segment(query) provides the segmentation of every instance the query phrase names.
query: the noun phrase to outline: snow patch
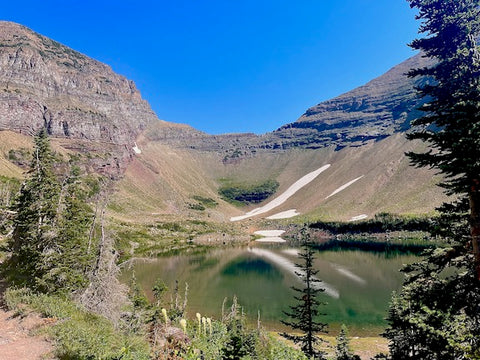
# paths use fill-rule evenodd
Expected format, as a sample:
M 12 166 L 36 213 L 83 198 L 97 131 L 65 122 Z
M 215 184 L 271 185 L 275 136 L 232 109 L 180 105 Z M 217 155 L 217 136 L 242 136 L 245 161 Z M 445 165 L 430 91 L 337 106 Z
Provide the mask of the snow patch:
M 137 154 L 141 154 L 142 151 L 141 150 L 137 145 L 135 141 L 135 146 L 132 148 L 135 153 Z
M 254 234 L 266 237 L 272 237 L 281 236 L 281 235 L 286 232 L 283 230 L 258 230 L 260 231 L 255 231 Z
M 363 175 L 359 177 L 358 177 L 343 185 L 338 188 L 334 191 L 328 196 L 324 199 L 327 199 L 331 197 L 345 189 L 357 181 L 364 177 L 364 175 Z
M 281 219 L 285 219 L 294 217 L 300 215 L 300 213 L 295 210 L 297 209 L 293 209 L 289 210 L 272 215 L 268 217 L 267 218 L 267 219 L 272 220 Z
M 271 201 L 265 205 L 261 207 L 252 210 L 244 215 L 230 218 L 230 222 L 242 220 L 265 213 L 279 206 L 285 202 L 289 198 L 302 188 L 315 179 L 315 178 L 332 165 L 327 164 L 314 171 L 309 173 L 298 180 L 293 184 L 284 192 L 276 198 Z
M 362 215 L 355 216 L 349 219 L 351 220 L 348 221 L 352 222 L 362 220 L 368 218 L 368 215 L 364 214 L 360 214 Z
M 258 242 L 267 243 L 283 243 L 287 241 L 280 237 L 286 231 L 282 230 L 260 230 L 253 233 L 257 235 L 263 236 L 263 238 L 255 240 Z

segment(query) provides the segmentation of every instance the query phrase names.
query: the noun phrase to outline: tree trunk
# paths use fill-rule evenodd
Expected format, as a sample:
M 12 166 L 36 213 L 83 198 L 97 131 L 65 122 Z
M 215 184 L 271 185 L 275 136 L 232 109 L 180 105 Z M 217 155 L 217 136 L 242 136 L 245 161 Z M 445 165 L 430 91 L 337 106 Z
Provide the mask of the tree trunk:
M 469 196 L 470 204 L 470 231 L 471 235 L 472 247 L 475 263 L 474 265 L 477 278 L 478 281 L 480 281 L 480 182 L 477 178 L 473 182 Z

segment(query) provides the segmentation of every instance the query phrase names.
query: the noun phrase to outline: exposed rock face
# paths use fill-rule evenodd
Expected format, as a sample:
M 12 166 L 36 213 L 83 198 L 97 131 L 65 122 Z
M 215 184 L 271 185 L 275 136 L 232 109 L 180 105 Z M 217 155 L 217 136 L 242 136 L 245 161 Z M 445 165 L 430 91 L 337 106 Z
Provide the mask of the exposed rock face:
M 252 134 L 232 134 L 212 136 L 192 131 L 181 131 L 181 142 L 171 133 L 163 139 L 178 146 L 187 147 L 207 151 L 224 152 L 227 159 L 247 157 L 258 151 L 276 151 L 292 148 L 306 148 L 313 149 L 333 146 L 338 149 L 349 146 L 360 146 L 372 141 L 378 141 L 395 133 L 407 131 L 410 127 L 410 122 L 419 115 L 418 107 L 421 103 L 417 96 L 415 88 L 418 80 L 410 79 L 405 75 L 410 69 L 430 65 L 428 61 L 419 54 L 396 66 L 383 75 L 358 88 L 330 100 L 321 103 L 308 109 L 297 121 L 283 126 L 277 130 L 260 136 Z
M 361 145 L 371 140 L 378 140 L 398 132 L 409 130 L 411 120 L 418 116 L 417 108 L 420 104 L 415 90 L 416 80 L 407 77 L 406 73 L 413 68 L 431 65 L 428 61 L 419 54 L 396 66 L 383 75 L 358 88 L 330 100 L 321 103 L 308 109 L 296 122 L 283 126 L 272 134 L 283 147 L 301 146 L 311 148 L 321 147 L 333 145 L 339 147 Z
M 131 147 L 137 135 L 150 123 L 158 119 L 147 103 L 142 99 L 133 82 L 113 72 L 111 68 L 63 45 L 38 34 L 20 25 L 9 22 L 0 22 L 0 129 L 9 129 L 33 135 L 41 126 L 46 126 L 51 135 L 58 137 L 93 140 Z
M 114 72 L 107 65 L 103 64 L 15 23 L 0 22 L 0 128 L 33 134 L 42 126 L 46 126 L 50 134 L 57 137 L 84 141 L 82 147 L 90 141 L 102 142 L 108 154 L 104 163 L 95 166 L 106 171 L 114 166 L 114 172 L 121 173 L 131 155 L 135 139 L 145 129 L 146 139 L 184 148 L 221 153 L 224 163 L 234 163 L 255 155 L 259 151 L 279 151 L 293 147 L 314 149 L 330 146 L 338 148 L 349 146 L 359 146 L 409 129 L 411 120 L 417 116 L 418 99 L 414 89 L 415 81 L 404 75 L 412 68 L 429 65 L 419 54 L 411 58 L 363 86 L 330 100 L 321 103 L 309 109 L 295 122 L 283 126 L 277 130 L 260 136 L 252 134 L 232 134 L 211 136 L 187 126 L 161 122 L 142 98 L 132 82 Z M 90 150 L 97 152 L 99 147 L 91 145 Z M 75 143 L 69 143 L 70 148 L 80 147 Z

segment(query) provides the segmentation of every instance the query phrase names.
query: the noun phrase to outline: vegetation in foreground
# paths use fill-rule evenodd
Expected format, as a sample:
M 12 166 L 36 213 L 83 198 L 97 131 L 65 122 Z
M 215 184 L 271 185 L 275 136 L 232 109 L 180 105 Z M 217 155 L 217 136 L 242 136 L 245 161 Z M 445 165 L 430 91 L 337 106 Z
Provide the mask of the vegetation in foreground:
M 320 284 L 321 280 L 316 277 L 319 271 L 313 268 L 314 254 L 311 239 L 306 227 L 299 232 L 304 250 L 298 255 L 303 262 L 295 266 L 299 269 L 296 273 L 301 279 L 303 284 L 303 288 L 291 287 L 299 295 L 294 297 L 298 304 L 290 306 L 290 310 L 283 312 L 290 318 L 281 322 L 295 330 L 301 331 L 301 334 L 282 333 L 281 335 L 299 345 L 306 356 L 316 359 L 323 359 L 325 354 L 318 349 L 318 344 L 323 340 L 317 334 L 326 332 L 327 324 L 319 321 L 318 318 L 320 314 L 319 308 L 321 304 L 317 298 L 319 294 L 325 291 Z
M 114 236 L 109 234 L 105 225 L 106 192 L 82 178 L 78 168 L 73 162 L 65 163 L 51 151 L 47 132 L 43 128 L 36 137 L 34 151 L 27 178 L 21 186 L 17 197 L 11 204 L 5 226 L 11 228 L 11 235 L 2 249 L 7 255 L 2 264 L 2 274 L 10 285 L 4 296 L 5 304 L 20 315 L 32 310 L 52 319 L 53 325 L 44 330 L 56 343 L 55 355 L 61 359 L 255 359 L 306 359 L 302 352 L 269 335 L 259 326 L 255 329 L 248 328 L 240 307 L 234 298 L 230 311 L 218 322 L 197 314 L 197 321 L 183 318 L 187 301 L 186 292 L 182 303 L 177 296 L 170 305 L 161 298 L 166 289 L 163 283 L 157 282 L 152 290 L 156 299 L 154 304 L 149 303 L 133 279 L 130 291 L 121 285 L 117 278 L 119 253 L 115 250 Z M 167 224 L 162 224 L 169 232 L 173 229 Z M 171 224 L 176 229 L 179 224 Z
M 411 70 L 410 77 L 421 76 L 423 81 L 419 91 L 425 102 L 421 109 L 426 114 L 414 122 L 416 130 L 408 137 L 425 141 L 431 146 L 426 153 L 408 153 L 414 165 L 437 168 L 447 177 L 443 185 L 450 194 L 457 194 L 457 202 L 442 205 L 439 226 L 431 233 L 446 239 L 446 247 L 428 250 L 423 260 L 404 269 L 407 276 L 402 291 L 393 297 L 388 316 L 389 325 L 384 335 L 389 341 L 390 355 L 381 357 L 395 359 L 480 359 L 480 164 L 479 160 L 480 148 L 480 51 L 478 44 L 480 33 L 480 2 L 467 0 L 408 0 L 411 7 L 418 10 L 417 18 L 423 21 L 420 30 L 425 36 L 412 42 L 411 46 L 435 61 L 433 66 Z

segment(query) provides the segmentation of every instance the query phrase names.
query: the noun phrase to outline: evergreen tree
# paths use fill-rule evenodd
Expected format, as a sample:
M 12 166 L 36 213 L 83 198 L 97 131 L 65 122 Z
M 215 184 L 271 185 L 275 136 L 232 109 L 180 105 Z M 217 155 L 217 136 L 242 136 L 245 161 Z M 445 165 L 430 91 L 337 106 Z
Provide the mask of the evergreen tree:
M 359 356 L 352 353 L 350 349 L 349 344 L 350 339 L 348 337 L 347 327 L 344 325 L 342 325 L 340 332 L 336 339 L 335 354 L 335 360 L 360 360 Z
M 16 214 L 14 221 L 14 228 L 12 236 L 7 245 L 12 254 L 6 264 L 7 275 L 12 282 L 38 289 L 40 286 L 39 282 L 45 274 L 46 258 L 55 248 L 57 213 L 59 193 L 60 186 L 54 173 L 53 168 L 54 159 L 46 130 L 42 129 L 35 138 L 33 157 L 26 179 L 22 185 L 19 195 L 11 208 Z
M 87 285 L 87 275 L 94 263 L 95 255 L 89 235 L 93 214 L 87 203 L 86 194 L 81 185 L 78 168 L 73 167 L 71 173 L 61 185 L 54 170 L 55 158 L 50 147 L 47 131 L 43 128 L 35 138 L 35 143 L 31 165 L 16 201 L 12 208 L 15 213 L 13 234 L 7 245 L 11 255 L 5 265 L 6 274 L 12 283 L 29 287 L 34 290 L 45 292 L 60 292 L 69 293 Z
M 471 0 L 409 0 L 411 7 L 419 9 L 418 19 L 424 20 L 419 30 L 427 37 L 413 41 L 411 47 L 423 51 L 424 55 L 435 60 L 435 66 L 412 70 L 409 76 L 423 76 L 424 84 L 419 90 L 426 101 L 422 108 L 426 115 L 415 121 L 416 129 L 409 138 L 427 141 L 432 149 L 423 154 L 409 153 L 415 165 L 437 168 L 447 177 L 443 185 L 450 194 L 457 194 L 458 200 L 451 204 L 445 204 L 440 209 L 442 216 L 431 234 L 443 238 L 447 245 L 427 251 L 423 260 L 404 269 L 407 276 L 402 291 L 392 299 L 388 319 L 389 326 L 384 335 L 390 340 L 390 355 L 392 359 L 453 359 L 480 358 L 480 256 L 478 246 L 480 231 L 480 141 L 480 59 L 476 42 L 480 35 L 480 2 Z
M 60 290 L 64 292 L 71 292 L 77 290 L 86 286 L 88 282 L 87 274 L 91 271 L 95 258 L 95 253 L 93 249 L 92 238 L 88 236 L 92 225 L 93 216 L 93 212 L 87 202 L 85 189 L 81 187 L 80 171 L 78 167 L 73 166 L 70 174 L 64 182 L 59 201 L 60 205 L 57 235 L 55 241 L 56 245 L 55 250 L 46 255 L 45 267 L 44 270 L 45 274 L 41 280 L 42 287 L 51 292 Z
M 421 109 L 426 115 L 414 121 L 417 131 L 409 135 L 411 139 L 418 139 L 429 142 L 431 149 L 425 153 L 410 153 L 411 161 L 418 166 L 438 168 L 446 177 L 445 186 L 449 193 L 465 195 L 469 198 L 470 208 L 470 246 L 473 253 L 476 276 L 480 282 L 480 144 L 478 140 L 480 136 L 480 55 L 477 43 L 480 37 L 480 0 L 408 0 L 412 8 L 418 9 L 417 19 L 423 20 L 419 30 L 425 37 L 412 41 L 411 48 L 423 51 L 423 55 L 436 61 L 433 66 L 411 70 L 409 76 L 414 77 L 424 77 L 424 85 L 419 88 L 420 94 L 426 101 Z
M 320 314 L 319 307 L 321 304 L 317 298 L 319 294 L 325 291 L 319 284 L 321 281 L 315 275 L 319 272 L 313 268 L 314 256 L 314 252 L 310 236 L 305 225 L 300 232 L 303 247 L 303 251 L 298 255 L 304 262 L 295 265 L 299 270 L 296 274 L 301 278 L 304 288 L 298 288 L 294 286 L 291 288 L 299 295 L 294 297 L 298 304 L 290 306 L 290 311 L 283 312 L 291 319 L 281 322 L 295 330 L 302 331 L 303 335 L 294 335 L 286 333 L 280 334 L 285 338 L 293 341 L 294 343 L 299 344 L 302 350 L 307 357 L 317 359 L 323 359 L 323 353 L 316 349 L 316 345 L 322 341 L 316 334 L 320 332 L 326 333 L 327 324 L 318 321 L 317 319 Z

